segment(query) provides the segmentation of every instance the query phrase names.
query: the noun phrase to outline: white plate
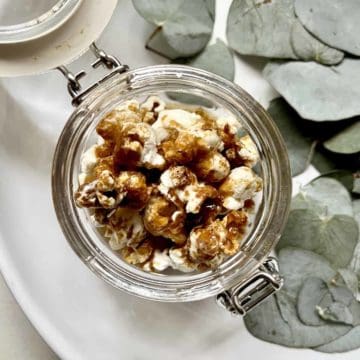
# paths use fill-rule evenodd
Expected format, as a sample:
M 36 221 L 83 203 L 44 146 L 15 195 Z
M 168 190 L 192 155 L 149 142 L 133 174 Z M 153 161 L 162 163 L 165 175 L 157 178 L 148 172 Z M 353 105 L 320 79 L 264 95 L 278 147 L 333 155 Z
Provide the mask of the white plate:
M 70 100 L 65 89 L 65 81 L 57 72 L 29 78 L 3 80 L 0 85 L 0 267 L 9 286 L 27 315 L 44 338 L 62 359 L 104 360 L 121 359 L 186 359 L 190 360 L 215 359 L 237 360 L 245 356 L 278 360 L 299 359 L 336 359 L 347 360 L 359 358 L 360 351 L 331 356 L 306 350 L 293 350 L 259 341 L 248 334 L 241 320 L 232 317 L 216 306 L 213 300 L 184 304 L 165 304 L 146 301 L 125 294 L 110 287 L 97 278 L 80 262 L 67 244 L 57 223 L 52 205 L 50 191 L 50 163 L 56 140 L 67 117 L 71 113 Z M 133 11 L 130 0 L 120 1 L 116 16 L 99 43 L 133 67 L 162 62 L 161 58 L 147 52 L 143 46 L 151 28 Z M 256 64 L 237 60 L 237 82 L 264 104 L 275 94 L 260 76 Z M 216 34 L 223 38 L 225 26 L 224 21 L 216 23 Z M 218 18 L 225 19 L 225 1 L 219 1 Z

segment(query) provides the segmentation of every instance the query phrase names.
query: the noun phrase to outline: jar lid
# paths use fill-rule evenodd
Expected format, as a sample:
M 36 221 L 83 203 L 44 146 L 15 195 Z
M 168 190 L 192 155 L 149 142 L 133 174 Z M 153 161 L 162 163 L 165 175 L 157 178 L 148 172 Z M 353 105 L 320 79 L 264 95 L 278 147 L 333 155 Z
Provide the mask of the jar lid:
M 110 20 L 118 0 L 95 0 L 91 1 L 75 0 L 5 0 L 0 3 L 0 76 L 11 76 L 28 75 L 47 71 L 61 65 L 69 63 L 86 51 L 90 44 L 98 38 Z

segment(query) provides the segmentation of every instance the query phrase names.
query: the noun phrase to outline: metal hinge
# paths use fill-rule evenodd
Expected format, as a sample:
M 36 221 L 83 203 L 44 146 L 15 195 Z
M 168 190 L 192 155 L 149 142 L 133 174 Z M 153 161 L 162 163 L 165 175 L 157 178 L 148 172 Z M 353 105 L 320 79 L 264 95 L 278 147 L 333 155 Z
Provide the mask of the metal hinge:
M 218 304 L 235 315 L 244 315 L 255 307 L 268 297 L 281 288 L 283 284 L 283 279 L 280 277 L 277 259 L 270 257 L 247 279 L 232 288 L 217 295 L 216 299 Z
M 87 73 L 83 70 L 76 74 L 74 74 L 70 71 L 64 66 L 60 66 L 56 68 L 65 76 L 68 81 L 67 87 L 70 94 L 72 98 L 72 105 L 76 106 L 80 104 L 85 97 L 89 93 L 100 84 L 114 75 L 128 71 L 129 67 L 126 65 L 121 64 L 119 60 L 115 57 L 111 55 L 108 55 L 105 51 L 98 48 L 94 42 L 90 46 L 90 50 L 93 52 L 97 59 L 91 64 L 92 68 L 96 68 L 100 65 L 104 66 L 111 71 L 107 75 L 85 89 L 83 90 L 79 80 L 84 77 Z

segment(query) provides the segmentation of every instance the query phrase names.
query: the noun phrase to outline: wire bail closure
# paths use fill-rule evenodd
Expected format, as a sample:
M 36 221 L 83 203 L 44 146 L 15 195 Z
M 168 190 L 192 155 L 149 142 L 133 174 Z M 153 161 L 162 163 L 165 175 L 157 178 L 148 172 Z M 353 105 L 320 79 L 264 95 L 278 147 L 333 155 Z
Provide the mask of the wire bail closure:
M 72 73 L 66 66 L 60 66 L 55 69 L 59 70 L 64 76 L 68 82 L 67 87 L 70 94 L 72 98 L 72 106 L 78 106 L 82 102 L 86 95 L 99 85 L 114 75 L 123 73 L 129 70 L 128 65 L 121 64 L 121 62 L 114 56 L 108 54 L 103 50 L 98 48 L 94 42 L 90 46 L 90 50 L 93 52 L 97 59 L 91 64 L 92 68 L 97 68 L 101 65 L 105 66 L 107 69 L 111 70 L 111 72 L 87 88 L 83 90 L 79 80 L 88 74 L 83 70 L 82 70 L 76 74 Z
M 251 276 L 232 288 L 217 295 L 216 300 L 219 305 L 234 315 L 239 316 L 237 315 L 243 316 L 258 305 L 263 301 L 281 288 L 283 284 L 283 279 L 279 274 L 279 270 L 277 260 L 270 256 Z

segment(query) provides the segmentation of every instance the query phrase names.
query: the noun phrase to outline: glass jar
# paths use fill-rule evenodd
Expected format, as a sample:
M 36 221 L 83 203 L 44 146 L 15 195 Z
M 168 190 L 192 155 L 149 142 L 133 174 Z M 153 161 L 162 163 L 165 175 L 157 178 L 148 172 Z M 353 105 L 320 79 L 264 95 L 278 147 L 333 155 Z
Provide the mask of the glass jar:
M 279 238 L 287 218 L 291 194 L 291 178 L 287 152 L 282 138 L 277 128 L 267 112 L 253 98 L 237 85 L 211 73 L 185 66 L 173 65 L 162 65 L 136 69 L 112 76 L 87 93 L 68 121 L 59 139 L 54 158 L 52 178 L 54 204 L 59 222 L 68 241 L 81 260 L 97 275 L 111 285 L 134 295 L 154 300 L 176 302 L 199 300 L 218 294 L 221 303 L 231 310 L 234 305 L 241 314 L 247 301 L 245 296 L 244 304 L 240 303 L 240 293 L 252 294 L 260 290 L 259 300 L 265 297 L 261 290 L 270 284 L 273 291 L 282 285 L 273 263 L 267 259 Z M 257 146 L 260 156 L 257 171 L 264 181 L 263 195 L 250 232 L 240 252 L 226 260 L 215 270 L 193 273 L 169 275 L 146 272 L 128 264 L 112 251 L 94 226 L 87 211 L 76 207 L 73 198 L 73 191 L 77 188 L 81 154 L 95 142 L 95 127 L 102 117 L 120 103 L 135 98 L 142 102 L 148 95 L 173 96 L 177 93 L 201 99 L 213 108 L 223 108 L 231 112 L 242 124 Z

